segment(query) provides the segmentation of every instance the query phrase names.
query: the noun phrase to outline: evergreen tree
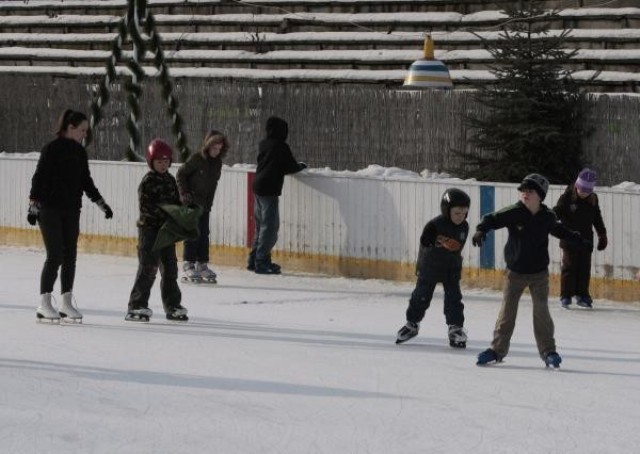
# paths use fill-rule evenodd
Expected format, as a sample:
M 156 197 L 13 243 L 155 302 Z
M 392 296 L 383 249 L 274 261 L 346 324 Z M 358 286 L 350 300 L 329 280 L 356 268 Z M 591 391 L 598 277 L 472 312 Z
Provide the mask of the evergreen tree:
M 557 12 L 541 10 L 534 1 L 528 0 L 507 11 L 509 17 L 497 42 L 490 43 L 484 40 L 484 45 L 496 61 L 490 68 L 496 79 L 495 84 L 491 82 L 480 84 L 474 98 L 488 109 L 483 117 L 466 117 L 471 131 L 470 142 L 478 151 L 463 153 L 465 168 L 463 172 L 480 180 L 518 182 L 526 174 L 534 172 L 543 174 L 553 183 L 569 183 L 583 166 L 581 141 L 584 99 L 568 69 L 570 61 L 577 51 L 566 51 L 563 45 L 570 29 L 554 35 L 549 33 L 549 22 L 557 18 Z

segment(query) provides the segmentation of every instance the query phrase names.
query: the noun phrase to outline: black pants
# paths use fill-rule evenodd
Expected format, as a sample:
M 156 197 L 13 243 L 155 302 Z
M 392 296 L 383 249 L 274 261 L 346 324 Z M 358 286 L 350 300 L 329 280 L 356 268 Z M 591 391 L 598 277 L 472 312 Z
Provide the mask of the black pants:
M 592 252 L 588 250 L 563 248 L 561 271 L 561 298 L 570 298 L 574 296 L 590 297 L 589 289 L 590 281 Z
M 159 229 L 139 228 L 138 253 L 139 264 L 133 288 L 130 297 L 128 305 L 128 310 L 147 308 L 152 287 L 159 268 L 161 275 L 160 290 L 164 310 L 168 313 L 174 308 L 180 306 L 181 298 L 181 293 L 177 283 L 178 272 L 176 252 L 174 244 L 157 251 L 152 251 Z
M 449 275 L 437 278 L 426 276 L 419 276 L 417 282 L 416 286 L 411 296 L 406 314 L 407 321 L 417 323 L 421 321 L 430 305 L 435 288 L 438 282 L 442 283 L 444 291 L 444 313 L 447 325 L 464 326 L 464 306 L 462 302 L 462 295 L 460 287 L 460 273 L 453 272 Z
M 199 237 L 193 240 L 185 240 L 184 243 L 183 260 L 186 262 L 194 262 L 209 263 L 209 238 L 210 230 L 209 226 L 210 220 L 210 211 L 205 211 L 198 220 Z
M 77 252 L 77 245 L 79 234 L 79 225 L 80 209 L 65 210 L 43 207 L 40 212 L 39 225 L 46 251 L 46 259 L 41 273 L 40 286 L 40 293 L 52 293 L 59 269 L 61 270 L 61 293 L 66 293 L 72 291 L 75 277 Z

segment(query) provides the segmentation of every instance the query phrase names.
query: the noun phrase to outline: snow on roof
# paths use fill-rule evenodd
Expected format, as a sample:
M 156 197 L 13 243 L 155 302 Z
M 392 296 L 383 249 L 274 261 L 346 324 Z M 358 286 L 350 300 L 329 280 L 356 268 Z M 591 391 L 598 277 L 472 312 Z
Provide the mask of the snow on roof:
M 285 20 L 310 20 L 326 23 L 347 23 L 351 22 L 364 24 L 371 23 L 473 23 L 494 22 L 506 19 L 507 15 L 502 11 L 483 11 L 469 14 L 464 14 L 453 12 L 401 12 L 379 13 L 318 13 L 302 12 L 283 14 L 215 14 L 208 15 L 162 14 L 153 15 L 157 24 L 173 24 L 177 23 L 194 24 L 210 24 L 230 22 L 253 22 L 258 23 L 281 22 Z M 0 16 L 0 25 L 25 25 L 29 24 L 48 25 L 57 25 L 61 24 L 72 25 L 103 24 L 117 23 L 124 16 L 102 15 L 84 15 L 63 14 L 53 16 L 45 15 L 11 16 Z M 562 10 L 558 14 L 565 18 L 576 17 L 583 18 L 608 16 L 606 17 L 640 16 L 640 8 L 582 8 Z
M 308 32 L 278 33 L 270 32 L 259 33 L 259 38 L 266 42 L 321 42 L 326 43 L 347 42 L 400 42 L 421 43 L 426 33 L 396 31 L 390 33 L 374 31 L 312 31 Z M 0 33 L 0 43 L 23 42 L 45 43 L 110 42 L 118 35 L 114 31 L 103 33 Z M 256 34 L 249 32 L 163 32 L 159 34 L 165 43 L 181 42 L 255 42 Z M 568 36 L 568 40 L 623 40 L 640 41 L 640 29 L 634 28 L 625 29 L 574 29 Z M 495 40 L 499 38 L 502 32 L 496 31 L 480 31 L 476 33 L 465 31 L 435 31 L 430 33 L 435 42 L 478 42 L 481 38 L 489 40 Z M 547 36 L 556 36 L 566 31 L 564 30 L 550 30 Z
M 271 60 L 280 62 L 295 61 L 332 62 L 330 61 L 409 63 L 422 58 L 422 49 L 361 49 L 347 50 L 343 49 L 333 50 L 278 50 L 260 53 L 243 50 L 191 50 L 166 50 L 165 57 L 171 61 L 239 61 L 267 62 Z M 12 57 L 16 59 L 35 58 L 45 59 L 49 58 L 61 60 L 76 59 L 99 61 L 108 59 L 111 55 L 111 51 L 101 50 L 91 50 L 12 47 L 0 47 L 0 57 Z M 573 60 L 601 60 L 625 62 L 640 61 L 640 49 L 579 49 Z M 435 50 L 435 57 L 444 62 L 460 60 L 471 61 L 492 61 L 493 57 L 487 50 L 481 49 L 461 50 Z M 131 58 L 132 53 L 124 50 L 123 55 L 125 59 Z M 148 51 L 145 58 L 152 59 L 154 55 Z
M 407 70 L 362 70 L 340 69 L 288 69 L 276 70 L 241 68 L 173 68 L 169 71 L 173 77 L 248 79 L 252 80 L 273 81 L 287 80 L 292 81 L 325 81 L 379 82 L 383 81 L 399 83 L 404 80 Z M 103 76 L 106 70 L 102 67 L 31 66 L 0 66 L 0 73 L 11 74 L 41 74 L 75 76 Z M 594 71 L 586 70 L 573 72 L 574 79 L 587 81 L 596 76 L 595 81 L 608 83 L 621 82 L 640 82 L 640 73 L 635 72 Z M 489 70 L 450 70 L 452 80 L 460 82 L 466 80 L 494 80 L 494 76 Z M 131 73 L 127 67 L 116 67 L 116 74 L 130 77 Z M 158 72 L 155 68 L 144 67 L 145 73 L 150 77 L 156 76 Z

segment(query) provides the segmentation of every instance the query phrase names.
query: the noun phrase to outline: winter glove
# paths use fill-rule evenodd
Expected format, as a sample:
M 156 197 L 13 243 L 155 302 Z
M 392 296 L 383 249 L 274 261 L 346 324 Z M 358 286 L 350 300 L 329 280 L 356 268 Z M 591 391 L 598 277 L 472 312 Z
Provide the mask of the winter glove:
M 27 220 L 30 225 L 36 225 L 37 222 L 39 218 L 40 210 L 40 204 L 39 202 L 34 200 L 30 200 L 28 210 Z
M 479 230 L 473 235 L 472 240 L 472 245 L 477 247 L 481 247 L 483 243 L 486 239 L 486 233 Z
M 598 236 L 597 249 L 598 251 L 602 251 L 606 248 L 608 244 L 608 240 L 606 234 L 604 234 Z
M 306 163 L 302 162 L 298 162 L 299 170 L 303 170 L 307 168 L 308 167 Z
M 96 203 L 101 210 L 105 213 L 105 218 L 110 220 L 113 216 L 113 211 L 105 201 L 105 200 L 101 198 Z

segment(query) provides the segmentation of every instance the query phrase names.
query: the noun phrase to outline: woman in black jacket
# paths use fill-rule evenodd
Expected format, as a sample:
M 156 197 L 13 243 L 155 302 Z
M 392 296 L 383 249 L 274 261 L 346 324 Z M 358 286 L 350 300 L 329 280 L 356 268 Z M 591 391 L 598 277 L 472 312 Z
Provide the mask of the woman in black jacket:
M 89 168 L 87 153 L 82 144 L 88 133 L 89 124 L 85 114 L 68 109 L 59 118 L 56 138 L 43 148 L 33 177 L 27 218 L 31 225 L 39 224 L 46 251 L 46 259 L 42 270 L 40 282 L 41 303 L 36 312 L 38 320 L 59 321 L 61 317 L 70 321 L 82 321 L 82 315 L 73 304 L 72 292 L 75 275 L 81 199 L 84 192 L 104 212 L 107 219 L 113 217 L 113 212 L 101 196 L 92 179 Z M 58 274 L 60 268 L 62 303 L 58 311 L 53 307 L 51 294 Z

